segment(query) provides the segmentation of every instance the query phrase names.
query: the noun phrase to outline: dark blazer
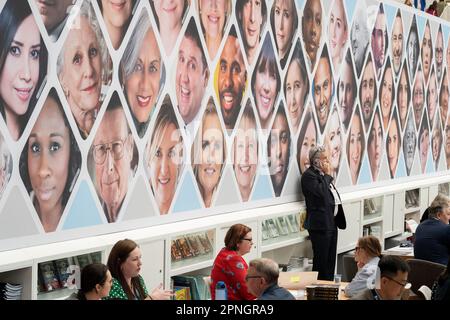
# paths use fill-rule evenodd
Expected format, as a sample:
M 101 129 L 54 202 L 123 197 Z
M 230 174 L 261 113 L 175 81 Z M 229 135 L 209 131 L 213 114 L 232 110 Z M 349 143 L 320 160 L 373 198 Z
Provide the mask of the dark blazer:
M 415 258 L 429 261 L 442 264 L 447 265 L 449 259 L 450 247 L 450 226 L 445 224 L 441 221 L 430 217 L 429 219 L 419 224 L 415 232 L 414 253 Z
M 334 216 L 335 202 L 333 195 L 330 190 L 330 183 L 332 183 L 333 179 L 329 174 L 321 175 L 318 170 L 310 166 L 303 174 L 301 178 L 301 183 L 302 191 L 305 197 L 306 207 L 306 217 L 304 225 L 305 229 L 310 230 L 333 230 L 337 227 L 344 230 L 346 227 L 346 221 L 342 205 L 338 205 L 338 212 L 336 216 Z
M 262 295 L 257 299 L 260 300 L 295 300 L 295 298 L 289 291 L 284 288 L 280 287 L 276 284 L 273 284 L 264 291 Z

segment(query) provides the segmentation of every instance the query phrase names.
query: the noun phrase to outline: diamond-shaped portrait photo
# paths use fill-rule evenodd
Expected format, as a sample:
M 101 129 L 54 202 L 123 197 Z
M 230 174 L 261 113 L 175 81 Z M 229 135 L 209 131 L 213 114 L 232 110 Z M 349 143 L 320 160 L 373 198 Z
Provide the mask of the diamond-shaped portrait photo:
M 270 15 L 271 28 L 275 41 L 279 61 L 282 69 L 285 67 L 293 41 L 293 39 L 297 29 L 298 21 L 297 9 L 294 0 L 274 0 L 271 10 Z
M 402 131 L 405 126 L 407 114 L 411 99 L 411 88 L 409 80 L 409 76 L 407 64 L 406 59 L 401 70 L 400 77 L 398 82 L 397 93 L 397 104 L 399 112 L 399 118 Z
M 216 89 L 220 103 L 220 109 L 227 131 L 231 132 L 235 126 L 236 122 L 241 106 L 242 99 L 247 79 L 247 72 L 243 56 L 242 50 L 240 46 L 238 36 L 235 27 L 232 26 L 225 43 L 218 62 L 216 68 L 217 79 L 215 79 Z
M 338 110 L 336 104 L 335 104 L 331 112 L 330 117 L 328 121 L 327 128 L 324 135 L 324 146 L 327 151 L 329 156 L 330 168 L 330 175 L 336 180 L 339 172 L 342 155 L 344 151 L 343 133 L 341 127 Z
M 386 63 L 384 71 L 381 79 L 379 92 L 379 96 L 381 109 L 383 126 L 384 130 L 387 130 L 388 123 L 391 115 L 395 94 L 395 89 L 392 69 L 389 57 L 388 56 Z
M 198 187 L 206 209 L 212 206 L 215 198 L 218 185 L 223 171 L 226 158 L 226 146 L 224 133 L 216 107 L 211 97 L 207 105 L 201 121 L 201 126 L 198 131 L 192 147 L 191 156 L 191 162 Z
M 78 127 L 81 136 L 84 140 L 89 136 L 104 98 L 104 94 L 107 90 L 112 78 L 112 63 L 99 24 L 92 7 L 89 1 L 85 1 L 81 6 L 80 10 L 76 19 L 70 28 L 61 51 L 58 56 L 57 63 L 57 74 L 73 116 Z
M 349 28 L 345 12 L 343 0 L 335 0 L 332 5 L 329 18 L 328 25 L 329 46 L 330 50 L 330 54 L 335 72 L 337 72 L 340 68 L 345 52 L 346 45 L 348 41 L 349 35 Z
M 236 1 L 236 17 L 240 31 L 248 63 L 252 65 L 257 57 L 257 53 L 260 43 L 262 31 L 266 23 L 267 17 L 267 10 L 266 1 L 256 0 L 242 0 L 240 1 Z
M 282 101 L 280 104 L 275 116 L 271 130 L 268 138 L 267 145 L 268 163 L 270 175 L 274 191 L 276 197 L 279 197 L 283 188 L 289 168 L 291 149 L 291 136 Z
M 373 114 L 377 95 L 377 86 L 375 74 L 374 65 L 371 54 L 369 53 L 366 63 L 361 76 L 359 95 L 363 118 L 363 121 L 367 132 Z
M 396 109 L 394 109 L 393 115 L 387 132 L 386 145 L 386 152 L 388 160 L 389 169 L 391 178 L 394 178 L 396 173 L 400 152 L 400 148 L 402 140 L 401 137 L 401 131 L 399 123 Z
M 210 60 L 214 60 L 215 58 L 223 38 L 226 25 L 229 20 L 232 13 L 232 0 L 198 0 L 198 10 L 202 31 Z M 241 3 L 246 1 L 237 1 Z
M 78 146 L 56 91 L 53 87 L 43 105 L 39 115 L 28 137 L 20 158 L 19 164 L 21 177 L 45 232 L 52 232 L 56 230 L 81 169 L 81 154 Z
M 114 92 L 109 102 L 99 126 L 97 130 L 88 154 L 88 169 L 106 218 L 109 223 L 116 222 L 122 209 L 122 205 L 127 194 L 130 181 L 133 179 L 138 159 L 138 153 L 124 110 L 123 103 L 116 91 Z
M 378 108 L 376 108 L 375 111 L 372 124 L 370 129 L 368 133 L 367 146 L 367 150 L 370 168 L 372 176 L 373 181 L 377 181 L 379 173 L 383 150 L 384 133 L 382 125 L 380 113 Z
M 101 0 L 97 0 L 97 2 L 102 14 L 102 17 L 106 26 L 112 45 L 115 50 L 118 50 L 127 31 L 129 25 L 132 18 L 132 15 L 135 10 L 139 0 L 123 0 L 119 1 Z
M 434 67 L 432 67 L 430 78 L 428 84 L 428 88 L 426 94 L 426 102 L 428 109 L 428 116 L 430 124 L 430 127 L 433 127 L 434 119 L 438 105 L 438 91 L 436 78 L 436 74 L 434 70 Z
M 350 171 L 350 175 L 352 184 L 354 185 L 357 183 L 360 171 L 365 148 L 365 140 L 364 131 L 363 127 L 361 114 L 360 109 L 358 104 L 356 110 L 351 122 L 348 133 L 347 144 L 347 159 Z
M 145 167 L 155 200 L 161 215 L 166 214 L 169 212 L 182 171 L 184 149 L 183 140 L 174 110 L 169 97 L 167 95 L 162 104 L 156 119 L 150 139 L 147 144 L 144 157 L 145 163 Z
M 284 91 L 286 102 L 286 107 L 288 116 L 294 136 L 298 131 L 300 122 L 308 95 L 309 91 L 309 80 L 307 70 L 304 61 L 302 49 L 299 41 L 297 41 L 287 70 L 284 82 Z
M 275 104 L 281 87 L 281 81 L 277 65 L 275 52 L 269 34 L 267 33 L 259 56 L 256 64 L 251 83 L 252 91 L 261 126 L 263 130 L 268 128 L 275 108 Z
M 377 77 L 379 79 L 383 65 L 384 65 L 387 54 L 388 40 L 386 19 L 383 4 L 380 2 L 378 12 L 376 16 L 374 26 L 372 30 L 371 40 L 371 44 Z
M 143 10 L 132 33 L 121 60 L 119 76 L 127 102 L 129 108 L 138 134 L 141 139 L 144 135 L 150 122 L 151 117 L 155 108 L 163 87 L 165 79 L 165 68 L 155 35 L 147 11 Z
M 348 49 L 344 59 L 340 77 L 337 88 L 338 107 L 342 123 L 345 131 L 347 131 L 354 108 L 354 106 L 357 94 L 357 84 L 354 72 L 350 49 Z
M 16 141 L 20 138 L 31 114 L 34 110 L 43 81 L 47 73 L 47 51 L 39 30 L 27 1 L 18 1 L 8 0 L 4 5 L 0 15 L 0 108 L 0 112 L 12 139 Z
M 416 132 L 414 122 L 414 117 L 411 110 L 409 113 L 403 138 L 403 150 L 406 167 L 408 177 L 410 174 L 411 170 L 414 160 L 417 141 Z
M 396 15 L 394 19 L 394 22 L 392 30 L 391 45 L 391 52 L 393 69 L 395 73 L 396 77 L 397 77 L 400 71 L 404 50 L 404 32 L 402 16 L 400 10 L 398 10 Z
M 310 166 L 309 155 L 309 150 L 314 147 L 315 147 L 318 141 L 318 133 L 311 105 L 309 105 L 305 112 L 304 118 L 301 127 L 299 135 L 297 142 L 297 162 L 302 175 Z
M 432 156 L 435 170 L 437 171 L 439 163 L 442 145 L 443 141 L 442 130 L 441 122 L 439 118 L 439 114 L 437 113 L 434 121 L 433 126 L 431 141 L 432 151 Z
M 320 0 L 307 0 L 303 9 L 303 14 L 301 22 L 302 30 L 302 38 L 304 43 L 304 47 L 306 52 L 307 60 L 310 70 L 314 70 L 313 69 L 317 60 L 318 51 L 320 47 L 322 39 L 323 29 L 323 12 Z
M 430 25 L 428 20 L 425 26 L 424 34 L 422 42 L 421 57 L 422 62 L 423 74 L 425 81 L 425 83 L 427 83 L 432 65 L 433 58 L 433 46 L 431 34 L 431 30 Z
M 34 0 L 35 3 L 38 9 L 46 30 L 49 36 L 52 41 L 57 41 L 63 29 L 66 24 L 69 14 L 75 4 L 76 0 L 58 0 L 48 1 Z M 10 2 L 25 3 L 25 1 L 10 0 Z
M 174 0 L 170 1 L 164 0 L 152 0 L 150 2 L 154 15 L 163 45 L 167 57 L 171 55 L 177 39 L 179 35 L 185 18 L 189 9 L 190 4 L 192 0 Z
M 367 9 L 363 1 L 357 1 L 357 7 L 354 14 L 353 22 L 350 33 L 350 43 L 352 51 L 354 58 L 357 76 L 359 79 L 365 58 L 367 49 L 369 45 L 370 34 L 368 24 Z
M 256 118 L 251 105 L 250 99 L 248 99 L 239 123 L 235 129 L 235 135 L 232 150 L 232 157 L 234 172 L 241 196 L 243 202 L 249 201 L 250 196 L 255 180 L 258 165 L 259 153 L 258 130 L 257 132 Z

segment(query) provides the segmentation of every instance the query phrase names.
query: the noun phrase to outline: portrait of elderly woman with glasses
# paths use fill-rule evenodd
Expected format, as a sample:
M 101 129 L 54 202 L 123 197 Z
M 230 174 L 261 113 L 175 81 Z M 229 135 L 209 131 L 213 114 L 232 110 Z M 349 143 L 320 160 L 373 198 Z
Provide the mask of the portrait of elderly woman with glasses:
M 137 153 L 121 102 L 116 91 L 112 97 L 98 129 L 89 153 L 88 163 L 90 164 L 89 171 L 108 222 L 111 223 L 117 220 L 122 204 L 128 190 L 129 181 L 132 179 L 137 162 Z
M 337 228 L 346 229 L 346 221 L 339 194 L 333 183 L 334 178 L 330 175 L 331 169 L 329 155 L 327 149 L 323 146 L 315 146 L 309 150 L 310 167 L 303 174 L 301 178 L 301 185 L 306 204 L 306 218 L 304 224 L 304 228 L 308 230 L 311 240 L 313 252 L 313 271 L 319 271 L 318 280 L 332 280 L 333 278 L 336 260 L 337 242 Z

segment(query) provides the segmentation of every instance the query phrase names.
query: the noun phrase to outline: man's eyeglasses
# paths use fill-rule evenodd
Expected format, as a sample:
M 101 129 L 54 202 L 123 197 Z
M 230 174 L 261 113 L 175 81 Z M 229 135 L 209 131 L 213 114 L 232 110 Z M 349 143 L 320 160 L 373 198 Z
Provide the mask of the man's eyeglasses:
M 388 276 L 384 276 L 387 278 L 401 286 L 404 287 L 409 283 L 406 281 L 403 283 L 396 280 Z
M 248 279 L 257 278 L 264 278 L 261 276 L 255 276 L 257 275 L 253 276 L 248 276 L 248 274 L 245 278 L 246 281 L 250 280 Z
M 126 140 L 127 139 L 123 140 L 119 140 L 104 144 L 100 144 L 94 145 L 93 150 L 93 155 L 95 163 L 99 165 L 102 165 L 105 161 L 108 151 L 109 151 L 114 160 L 119 160 L 123 157 L 124 151 L 124 144 Z

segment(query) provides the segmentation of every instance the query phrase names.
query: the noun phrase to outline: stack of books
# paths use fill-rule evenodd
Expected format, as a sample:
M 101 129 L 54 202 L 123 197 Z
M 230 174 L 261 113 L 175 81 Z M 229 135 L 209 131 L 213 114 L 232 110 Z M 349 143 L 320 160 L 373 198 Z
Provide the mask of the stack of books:
M 180 237 L 171 241 L 171 256 L 172 262 L 180 260 L 204 255 L 209 254 L 214 250 L 208 236 L 207 232 L 203 232 L 205 233 L 192 234 Z
M 262 239 L 266 240 L 270 238 L 276 238 L 282 236 L 286 236 L 293 233 L 298 233 L 300 230 L 300 226 L 298 218 L 296 214 L 290 214 L 292 215 L 283 216 L 275 218 L 267 219 L 262 222 Z
M 337 283 L 336 285 L 330 284 L 314 284 L 316 285 L 312 285 L 306 286 L 306 290 L 307 300 L 338 300 L 339 294 L 339 286 Z
M 0 300 L 21 300 L 22 291 L 22 287 L 23 288 L 21 284 L 14 284 L 10 283 L 0 282 Z

